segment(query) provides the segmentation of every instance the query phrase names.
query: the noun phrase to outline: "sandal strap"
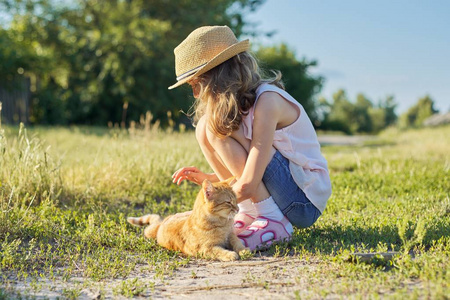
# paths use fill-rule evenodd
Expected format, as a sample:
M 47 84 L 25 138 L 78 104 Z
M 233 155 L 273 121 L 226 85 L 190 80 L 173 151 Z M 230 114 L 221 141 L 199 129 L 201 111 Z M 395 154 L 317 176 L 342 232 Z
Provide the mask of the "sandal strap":
M 247 248 L 248 246 L 251 250 L 255 250 L 261 246 L 268 246 L 273 242 L 283 240 L 290 239 L 291 234 L 287 232 L 286 227 L 290 222 L 284 217 L 281 221 L 277 221 L 264 217 L 257 217 L 255 221 L 242 232 L 237 236 Z M 263 236 L 267 234 L 271 234 L 273 235 L 272 239 L 264 241 Z
M 252 223 L 255 219 L 255 218 L 247 214 L 243 213 L 238 213 L 234 218 L 234 225 L 233 225 L 235 233 L 239 234 L 241 232 L 246 229 L 246 227 Z

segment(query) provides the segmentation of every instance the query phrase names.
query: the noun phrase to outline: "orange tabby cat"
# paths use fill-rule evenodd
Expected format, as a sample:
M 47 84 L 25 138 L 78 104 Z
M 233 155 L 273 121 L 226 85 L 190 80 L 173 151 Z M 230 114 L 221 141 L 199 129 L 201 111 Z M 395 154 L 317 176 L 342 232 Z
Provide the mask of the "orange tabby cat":
M 236 196 L 229 184 L 232 179 L 223 182 L 213 183 L 207 180 L 203 181 L 202 188 L 195 201 L 192 213 L 186 213 L 169 216 L 162 220 L 160 216 L 155 214 L 148 215 L 138 218 L 129 217 L 127 221 L 134 225 L 141 226 L 149 224 L 144 231 L 145 238 L 155 238 L 160 245 L 168 249 L 173 250 L 180 251 L 188 255 L 195 255 L 199 254 L 225 261 L 237 260 L 239 257 L 238 253 L 246 249 L 241 242 L 233 232 L 233 223 L 234 215 L 239 211 L 236 202 Z

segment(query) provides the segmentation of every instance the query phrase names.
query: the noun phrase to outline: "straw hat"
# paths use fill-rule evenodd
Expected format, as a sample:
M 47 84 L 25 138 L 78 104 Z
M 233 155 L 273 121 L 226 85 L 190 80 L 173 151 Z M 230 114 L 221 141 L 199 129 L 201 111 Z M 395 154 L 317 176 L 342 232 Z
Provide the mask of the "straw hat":
M 194 77 L 198 76 L 210 70 L 236 55 L 249 49 L 249 39 L 239 42 L 229 27 L 225 26 L 205 26 L 195 30 L 182 42 L 174 49 L 175 59 L 175 66 L 177 83 L 169 87 L 170 90 L 185 83 Z

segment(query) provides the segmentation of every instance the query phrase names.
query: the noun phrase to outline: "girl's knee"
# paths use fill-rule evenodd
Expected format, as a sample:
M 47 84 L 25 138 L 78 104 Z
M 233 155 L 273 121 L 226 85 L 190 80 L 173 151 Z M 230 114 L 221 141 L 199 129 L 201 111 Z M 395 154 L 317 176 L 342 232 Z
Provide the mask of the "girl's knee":
M 200 145 L 204 145 L 207 144 L 207 137 L 206 132 L 207 124 L 206 117 L 204 116 L 202 116 L 197 123 L 195 131 L 196 137 L 197 140 Z
M 222 139 L 217 136 L 208 128 L 206 120 L 205 121 L 205 136 L 209 144 L 211 144 L 213 147 L 214 148 L 218 146 L 221 143 L 225 142 L 228 138 L 228 137 Z
M 205 116 L 202 116 L 198 122 L 196 128 L 196 138 L 198 142 L 201 146 L 204 145 L 208 147 L 209 148 L 215 148 L 215 146 L 217 146 L 219 142 L 226 140 L 224 139 L 222 140 L 215 135 L 208 129 L 208 125 L 207 120 Z

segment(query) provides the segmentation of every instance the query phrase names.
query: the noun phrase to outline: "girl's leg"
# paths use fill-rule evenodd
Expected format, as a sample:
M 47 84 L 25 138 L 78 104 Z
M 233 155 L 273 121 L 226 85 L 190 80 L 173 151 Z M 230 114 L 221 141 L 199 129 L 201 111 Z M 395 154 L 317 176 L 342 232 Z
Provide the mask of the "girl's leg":
M 237 152 L 233 163 L 231 167 L 226 165 L 219 154 L 209 141 L 207 135 L 207 127 L 206 118 L 202 117 L 199 121 L 196 128 L 196 138 L 205 157 L 211 167 L 219 178 L 220 180 L 224 180 L 232 176 L 236 176 L 238 178 L 242 173 L 247 157 L 247 151 L 243 151 L 243 147 L 239 145 L 234 145 L 235 149 L 231 150 Z M 240 201 L 238 202 L 239 209 L 239 213 L 235 218 L 235 232 L 238 233 L 246 228 L 250 224 L 252 223 L 257 216 L 257 213 L 250 198 L 246 200 Z M 263 197 L 266 195 L 262 195 L 259 197 Z
M 202 117 L 197 124 L 196 133 L 196 138 L 205 157 L 209 164 L 213 169 L 220 180 L 224 180 L 232 176 L 236 176 L 238 179 L 242 175 L 248 155 L 248 151 L 250 147 L 250 141 L 245 138 L 243 132 L 242 127 L 230 137 L 224 139 L 220 139 L 213 134 L 207 129 L 206 118 Z M 254 202 L 259 202 L 270 197 L 270 195 L 262 181 L 258 186 L 255 197 L 251 199 Z
M 254 221 L 250 220 L 244 227 L 236 227 L 239 220 L 235 219 L 235 231 L 244 244 L 252 250 L 256 249 L 261 243 L 290 238 L 293 231 L 292 225 L 285 217 L 271 196 L 263 182 L 261 181 L 258 186 L 255 196 L 251 199 L 253 203 L 245 202 L 240 202 L 240 213 L 244 213 L 243 209 L 244 205 L 252 207 L 253 214 L 258 217 Z M 238 178 L 242 175 L 248 155 L 250 147 L 250 141 L 245 138 L 242 127 L 236 131 L 229 137 L 222 139 L 217 137 L 207 129 L 206 119 L 203 117 L 197 125 L 196 133 L 197 139 L 204 154 L 210 165 L 219 177 L 232 175 Z M 244 214 L 238 214 L 237 218 L 242 216 Z
M 245 138 L 243 132 L 241 133 L 242 129 L 240 129 L 232 136 L 224 139 L 220 139 L 213 134 L 207 129 L 206 118 L 202 117 L 199 121 L 196 128 L 195 133 L 198 142 L 207 161 L 220 180 L 224 180 L 232 176 L 241 177 L 248 154 L 248 150 L 250 147 L 250 141 Z M 254 202 L 259 202 L 271 196 L 261 180 L 256 192 L 256 196 L 251 200 Z
M 196 138 L 203 153 L 208 163 L 211 167 L 220 180 L 225 180 L 233 176 L 231 172 L 226 168 L 223 162 L 218 154 L 208 141 L 206 134 L 206 119 L 204 115 L 198 122 L 195 133 L 196 133 Z

